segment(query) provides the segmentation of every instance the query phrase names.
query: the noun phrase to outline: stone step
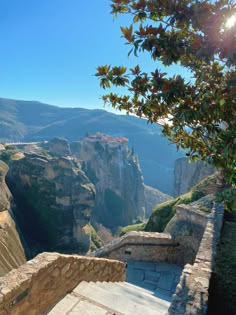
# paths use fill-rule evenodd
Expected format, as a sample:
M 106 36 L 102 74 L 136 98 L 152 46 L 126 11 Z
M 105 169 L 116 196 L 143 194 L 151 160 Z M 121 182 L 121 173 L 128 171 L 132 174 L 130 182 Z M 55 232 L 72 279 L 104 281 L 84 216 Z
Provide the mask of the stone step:
M 152 308 L 157 309 L 164 312 L 164 314 L 169 307 L 170 303 L 170 302 L 166 301 L 155 296 L 153 292 L 146 290 L 134 285 L 130 284 L 126 282 L 118 282 L 114 283 L 108 282 L 96 282 L 96 287 L 100 287 L 111 292 L 118 294 L 122 294 L 131 299 L 137 303 L 141 303 L 139 302 L 142 301 L 141 305 L 147 305 Z
M 126 315 L 133 315 L 135 311 L 135 315 L 165 315 L 168 309 L 168 306 L 164 307 L 162 304 L 154 303 L 149 304 L 146 300 L 148 299 L 147 295 L 142 295 L 142 294 L 128 288 L 118 286 L 117 290 L 114 283 L 109 283 L 104 289 L 97 284 L 92 282 L 82 282 L 73 291 L 77 296 L 81 296 L 88 299 L 89 301 L 93 301 L 108 308 Z
M 148 299 L 153 300 L 153 302 L 156 302 L 163 305 L 165 308 L 170 306 L 170 303 L 169 298 L 165 300 L 164 298 L 160 298 L 156 295 L 156 291 L 149 290 L 136 285 L 125 282 L 120 282 L 116 284 L 120 286 L 125 286 L 125 287 L 130 289 L 128 290 L 133 290 L 137 292 L 137 291 L 142 293 L 144 295 L 142 296 L 147 296 Z
M 114 314 L 113 310 L 110 310 L 104 307 L 93 302 L 89 301 L 85 299 L 80 299 L 72 293 L 67 295 L 59 302 L 59 303 L 54 306 L 52 310 L 47 313 L 47 315 L 76 315 L 80 314 L 87 315 L 112 315 Z M 118 313 L 115 315 L 124 315 L 122 314 L 118 314 Z

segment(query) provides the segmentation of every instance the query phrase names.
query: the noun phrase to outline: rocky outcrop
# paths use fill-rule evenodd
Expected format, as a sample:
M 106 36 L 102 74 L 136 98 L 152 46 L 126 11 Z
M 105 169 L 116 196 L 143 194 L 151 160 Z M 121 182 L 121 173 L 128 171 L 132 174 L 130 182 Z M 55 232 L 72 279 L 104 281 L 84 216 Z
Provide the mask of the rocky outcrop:
M 190 162 L 188 158 L 182 157 L 184 158 L 180 158 L 175 161 L 174 176 L 174 196 L 178 196 L 187 192 L 195 185 L 201 181 L 203 179 L 209 175 L 214 174 L 215 170 L 212 166 L 206 165 L 201 161 L 195 162 Z
M 81 146 L 81 142 L 79 141 L 74 141 L 70 143 L 70 147 L 71 153 L 72 156 L 77 157 L 80 155 Z
M 145 203 L 143 177 L 140 169 L 138 159 L 128 147 L 128 142 L 127 138 L 106 136 L 102 134 L 98 133 L 95 135 L 90 135 L 84 138 L 81 143 L 80 155 L 79 157 L 82 161 L 82 167 L 86 174 L 96 187 L 96 204 L 93 214 L 93 218 L 98 222 L 111 229 L 115 229 L 119 226 L 125 226 L 139 219 L 143 219 L 145 214 Z
M 0 143 L 0 151 L 1 151 L 5 150 L 5 146 L 4 145 Z
M 152 187 L 146 185 L 144 186 L 145 188 L 145 214 L 146 218 L 149 218 L 152 213 L 154 207 L 157 205 L 169 200 L 173 199 L 172 197 L 166 194 L 165 194 L 158 190 Z
M 15 214 L 20 225 L 26 236 L 31 240 L 33 249 L 37 243 L 39 248 L 34 254 L 43 250 L 56 251 L 67 253 L 76 252 L 87 252 L 90 246 L 90 230 L 88 226 L 90 218 L 91 211 L 94 205 L 95 197 L 95 191 L 94 186 L 87 178 L 82 170 L 77 168 L 71 159 L 58 156 L 52 157 L 49 155 L 46 156 L 33 153 L 27 153 L 24 158 L 16 161 L 12 161 L 10 170 L 7 177 L 8 184 L 14 196 L 17 206 Z
M 0 276 L 2 276 L 11 270 L 18 267 L 26 262 L 26 258 L 25 254 L 19 235 L 14 219 L 11 212 L 12 201 L 12 197 L 10 192 L 6 185 L 5 180 L 5 176 L 8 170 L 8 166 L 4 162 L 0 161 Z
M 48 142 L 48 150 L 49 150 L 51 154 L 63 156 L 67 156 L 71 155 L 70 147 L 68 142 L 67 140 L 62 138 L 57 138 L 57 137 Z

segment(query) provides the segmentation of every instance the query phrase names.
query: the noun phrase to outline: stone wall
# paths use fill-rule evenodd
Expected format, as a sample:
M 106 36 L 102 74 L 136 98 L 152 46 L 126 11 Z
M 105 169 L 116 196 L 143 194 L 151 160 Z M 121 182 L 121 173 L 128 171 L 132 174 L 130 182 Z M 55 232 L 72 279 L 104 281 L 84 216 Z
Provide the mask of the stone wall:
M 170 234 L 173 239 L 180 244 L 178 251 L 182 261 L 182 265 L 185 265 L 187 263 L 193 264 L 195 260 L 198 251 L 208 220 L 209 214 L 199 210 L 199 203 L 194 202 L 188 205 L 183 204 L 176 206 L 176 213 L 174 217 L 170 221 L 166 227 L 164 232 Z
M 223 205 L 215 205 L 209 217 L 195 261 L 193 265 L 187 264 L 183 271 L 175 293 L 173 296 L 172 302 L 168 312 L 169 315 L 203 315 L 207 313 L 209 283 L 213 268 L 216 253 L 217 245 L 220 235 L 223 219 L 224 210 Z
M 36 315 L 43 314 L 48 310 L 64 296 L 71 291 L 82 281 L 125 281 L 125 264 L 121 262 L 111 260 L 71 255 L 64 255 L 56 253 L 42 253 L 17 269 L 11 271 L 5 276 L 0 278 L 0 315 L 21 315 L 25 314 Z
M 179 251 L 179 243 L 172 239 L 170 235 L 165 233 L 149 232 L 129 232 L 123 236 L 107 244 L 103 247 L 92 253 L 91 255 L 97 257 L 105 257 L 111 259 L 117 259 L 123 261 L 132 260 L 151 261 L 168 262 L 181 264 L 182 259 L 178 253 Z

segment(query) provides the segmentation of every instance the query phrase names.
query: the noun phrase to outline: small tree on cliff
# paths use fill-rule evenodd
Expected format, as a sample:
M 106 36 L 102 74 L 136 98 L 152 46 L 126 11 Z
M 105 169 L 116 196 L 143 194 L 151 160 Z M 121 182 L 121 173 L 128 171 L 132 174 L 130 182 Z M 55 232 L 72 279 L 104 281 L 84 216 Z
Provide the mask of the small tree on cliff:
M 100 78 L 100 85 L 104 88 L 110 88 L 111 85 L 125 87 L 128 92 L 127 95 L 119 95 L 113 92 L 103 96 L 103 100 L 115 108 L 147 118 L 150 123 L 158 123 L 160 119 L 164 119 L 163 134 L 179 147 L 189 150 L 187 155 L 194 159 L 201 159 L 210 163 L 223 170 L 226 182 L 234 186 L 236 182 L 236 22 L 236 6 L 234 1 L 220 0 L 216 1 L 164 0 L 111 0 L 112 13 L 115 17 L 119 14 L 128 14 L 133 18 L 130 27 L 120 27 L 123 36 L 131 47 L 129 54 L 134 53 L 135 57 L 141 52 L 148 52 L 153 60 L 160 62 L 165 66 L 176 64 L 188 69 L 193 76 L 189 82 L 179 74 L 171 77 L 156 68 L 150 73 L 142 71 L 138 65 L 130 70 L 123 66 L 98 66 L 96 75 Z

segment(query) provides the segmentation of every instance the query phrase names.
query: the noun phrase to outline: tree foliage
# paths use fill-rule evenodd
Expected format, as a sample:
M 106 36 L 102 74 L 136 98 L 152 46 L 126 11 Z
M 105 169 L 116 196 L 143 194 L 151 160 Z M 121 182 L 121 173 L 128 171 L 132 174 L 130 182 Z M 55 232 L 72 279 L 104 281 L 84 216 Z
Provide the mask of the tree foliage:
M 236 15 L 236 6 L 234 1 L 220 0 L 216 1 L 164 0 L 111 0 L 111 12 L 115 17 L 120 14 L 129 14 L 132 19 L 130 26 L 121 28 L 122 35 L 131 47 L 129 54 L 137 55 L 142 52 L 147 52 L 153 60 L 157 62 L 157 68 L 150 73 L 143 71 L 138 65 L 131 69 L 121 66 L 98 66 L 96 75 L 100 78 L 100 86 L 106 89 L 112 86 L 125 87 L 127 93 L 123 95 L 115 93 L 110 93 L 103 96 L 103 100 L 115 108 L 147 118 L 150 123 L 157 123 L 164 118 L 163 134 L 179 147 L 189 150 L 188 155 L 193 159 L 201 159 L 224 170 L 225 180 L 231 185 L 236 185 L 236 26 L 226 27 L 227 19 Z M 158 62 L 167 67 L 174 64 L 182 66 L 190 71 L 191 77 L 188 81 L 178 73 L 172 77 L 158 69 Z

